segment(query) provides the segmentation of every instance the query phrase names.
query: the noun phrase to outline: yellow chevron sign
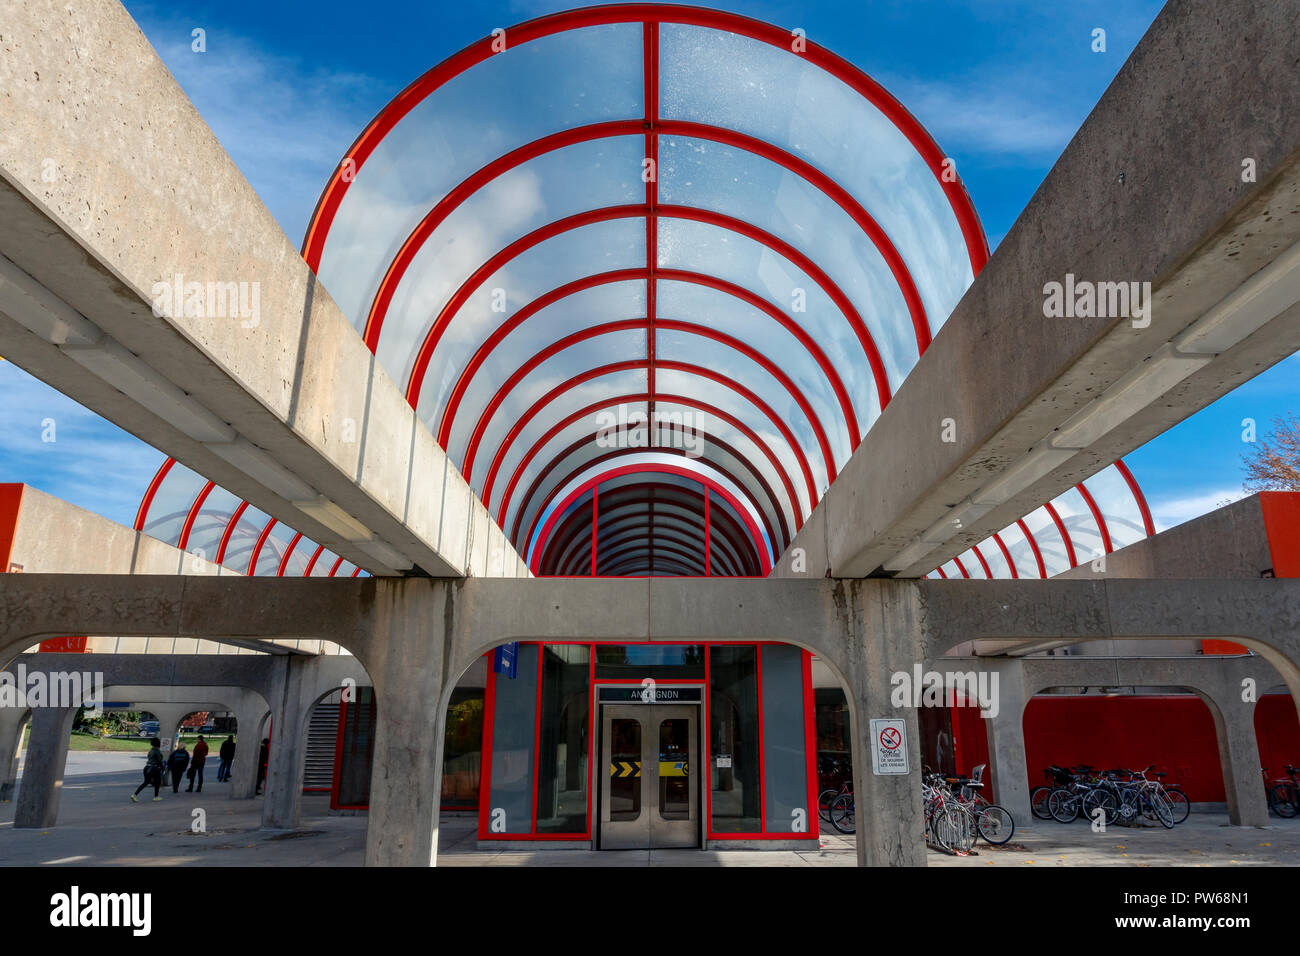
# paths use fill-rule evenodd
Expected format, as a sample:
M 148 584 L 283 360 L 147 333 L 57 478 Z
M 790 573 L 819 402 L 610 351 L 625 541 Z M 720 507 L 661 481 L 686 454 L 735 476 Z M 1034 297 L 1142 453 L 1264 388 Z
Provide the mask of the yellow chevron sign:
M 640 762 L 617 761 L 610 764 L 610 776 L 621 778 L 632 776 L 638 778 L 641 774 L 641 766 Z

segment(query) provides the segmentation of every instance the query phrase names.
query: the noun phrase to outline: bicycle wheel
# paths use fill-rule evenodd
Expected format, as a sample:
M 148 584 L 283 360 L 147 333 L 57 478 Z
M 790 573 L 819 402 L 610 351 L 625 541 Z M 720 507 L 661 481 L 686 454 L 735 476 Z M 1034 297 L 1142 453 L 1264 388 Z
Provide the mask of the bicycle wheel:
M 1155 817 L 1161 825 L 1167 829 L 1172 829 L 1175 825 L 1172 808 L 1166 798 L 1156 790 L 1144 796 L 1151 807 Z
M 1175 824 L 1180 824 L 1186 820 L 1190 812 L 1190 803 L 1184 792 L 1175 786 L 1170 788 L 1164 788 L 1163 794 L 1170 805 Z
M 818 798 L 818 805 L 819 817 L 826 822 L 830 822 L 830 818 L 829 813 L 831 805 L 839 794 L 839 791 L 834 789 L 829 789 L 822 791 Z
M 1079 813 L 1079 800 L 1067 790 L 1062 788 L 1052 791 L 1048 799 L 1049 812 L 1052 818 L 1061 823 L 1069 823 L 1076 819 Z
M 834 829 L 843 834 L 855 834 L 855 807 L 853 794 L 847 793 L 838 796 L 831 805 L 829 813 L 829 821 Z
M 978 835 L 990 844 L 999 845 L 1007 843 L 1011 838 L 1015 829 L 1014 821 L 1010 813 L 1000 806 L 996 805 L 988 805 L 976 813 L 976 827 Z
M 1096 809 L 1100 807 L 1104 811 L 1103 820 L 1106 826 L 1114 824 L 1118 814 L 1118 807 L 1116 799 L 1112 792 L 1102 787 L 1089 792 L 1083 801 L 1082 811 L 1086 821 L 1090 823 L 1094 821 Z
M 1271 808 L 1279 817 L 1290 818 L 1295 817 L 1297 810 L 1296 806 L 1291 800 L 1290 787 L 1280 784 L 1270 789 L 1268 801 Z
M 947 805 L 936 814 L 933 831 L 936 843 L 943 849 L 955 854 L 968 854 L 972 848 L 975 840 L 975 828 L 971 817 L 965 810 Z
M 1030 801 L 1032 815 L 1037 819 L 1050 820 L 1052 816 L 1048 807 L 1048 802 L 1052 789 L 1046 786 L 1040 786 L 1031 790 Z
M 1127 787 L 1120 791 L 1118 798 L 1118 809 L 1117 822 L 1126 825 L 1130 825 L 1135 822 L 1141 811 L 1141 801 L 1135 788 Z

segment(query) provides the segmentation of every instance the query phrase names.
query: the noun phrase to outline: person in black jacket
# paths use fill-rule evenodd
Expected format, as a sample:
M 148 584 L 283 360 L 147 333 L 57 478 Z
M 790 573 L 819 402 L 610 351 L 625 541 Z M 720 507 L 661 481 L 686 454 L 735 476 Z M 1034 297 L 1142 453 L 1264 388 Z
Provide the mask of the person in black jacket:
M 190 755 L 183 743 L 179 743 L 177 747 L 172 753 L 167 762 L 168 769 L 171 773 L 174 793 L 178 793 L 180 783 L 190 762 Z
M 231 775 L 231 768 L 236 749 L 236 743 L 232 734 L 221 745 L 219 749 L 219 764 L 217 778 L 218 782 L 224 782 L 229 780 Z
M 269 738 L 264 738 L 259 751 L 258 760 L 257 778 L 256 782 L 255 795 L 260 795 L 266 777 L 269 754 Z

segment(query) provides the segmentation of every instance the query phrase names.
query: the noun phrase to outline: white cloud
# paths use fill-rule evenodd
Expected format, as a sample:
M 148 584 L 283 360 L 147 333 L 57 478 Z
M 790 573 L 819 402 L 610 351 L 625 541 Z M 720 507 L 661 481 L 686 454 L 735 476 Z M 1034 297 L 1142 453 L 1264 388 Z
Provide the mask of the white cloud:
M 4 455 L 0 455 L 0 481 L 25 482 L 45 492 L 123 524 L 131 525 L 147 486 L 165 456 L 7 361 L 0 362 L 0 433 Z
M 1195 492 L 1174 497 L 1158 498 L 1150 498 L 1149 504 L 1157 532 L 1163 531 L 1217 509 L 1226 503 L 1237 501 L 1247 496 L 1238 485 Z
M 330 70 L 268 53 L 241 36 L 211 29 L 206 36 L 206 53 L 192 52 L 189 26 L 178 21 L 154 18 L 137 12 L 137 19 L 158 54 L 241 171 L 257 191 L 295 246 L 301 241 L 320 191 L 333 169 L 374 112 L 373 104 L 384 104 L 394 91 L 389 85 L 367 75 Z
M 1087 114 L 1087 104 L 1063 103 L 1056 99 L 1039 103 L 1026 91 L 1042 88 L 1007 76 L 996 83 L 974 83 L 894 78 L 885 84 L 922 123 L 938 142 L 951 149 L 960 146 L 963 152 L 980 155 L 1053 159 L 1061 153 Z

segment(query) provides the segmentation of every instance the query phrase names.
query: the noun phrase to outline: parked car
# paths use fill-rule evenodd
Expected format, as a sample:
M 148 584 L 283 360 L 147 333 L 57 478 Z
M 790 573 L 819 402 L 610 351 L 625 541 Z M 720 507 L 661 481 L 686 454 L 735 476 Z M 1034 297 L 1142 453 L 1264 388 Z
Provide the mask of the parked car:
M 140 736 L 147 737 L 160 736 L 161 725 L 158 720 L 145 720 L 140 722 Z

